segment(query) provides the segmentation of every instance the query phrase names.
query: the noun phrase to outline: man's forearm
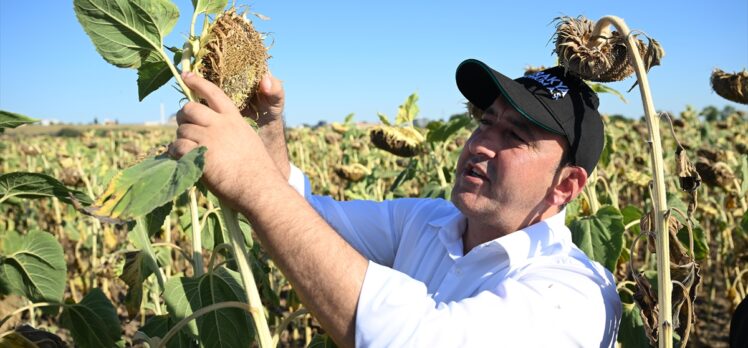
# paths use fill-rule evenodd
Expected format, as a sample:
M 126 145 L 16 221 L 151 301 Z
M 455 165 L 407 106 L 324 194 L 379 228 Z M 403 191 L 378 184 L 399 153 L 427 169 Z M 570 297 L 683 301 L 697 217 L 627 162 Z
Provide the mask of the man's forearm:
M 355 318 L 359 295 L 368 264 L 367 260 L 336 233 L 316 212 L 313 208 L 286 183 L 281 181 L 276 177 L 268 176 L 263 178 L 257 177 L 263 184 L 255 186 L 256 190 L 245 195 L 246 199 L 239 203 L 238 210 L 249 218 L 264 248 L 289 280 L 305 305 L 339 344 L 345 347 L 353 347 L 355 338 Z
M 277 119 L 260 126 L 258 133 L 268 153 L 279 170 L 285 179 L 288 179 L 290 171 L 290 166 L 287 146 L 285 138 L 285 127 L 282 119 Z

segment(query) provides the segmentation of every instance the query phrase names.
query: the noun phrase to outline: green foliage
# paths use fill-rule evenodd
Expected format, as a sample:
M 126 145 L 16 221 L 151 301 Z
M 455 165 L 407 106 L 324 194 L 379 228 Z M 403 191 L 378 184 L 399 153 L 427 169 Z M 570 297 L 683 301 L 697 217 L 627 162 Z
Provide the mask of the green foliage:
M 417 104 L 418 97 L 416 93 L 412 93 L 406 100 L 403 104 L 399 106 L 398 111 L 395 122 L 396 125 L 412 124 L 412 123 L 416 118 L 419 112 Z
M 623 311 L 618 334 L 618 342 L 625 348 L 646 348 L 650 347 L 649 341 L 645 333 L 642 319 L 640 313 L 640 309 L 635 304 L 629 303 L 624 303 L 622 307 Z
M 66 304 L 63 309 L 61 326 L 70 331 L 77 347 L 85 348 L 114 347 L 121 338 L 120 322 L 117 316 L 116 310 L 110 301 L 99 288 L 94 288 L 78 304 Z
M 148 318 L 145 325 L 138 330 L 151 338 L 157 337 L 164 338 L 169 331 L 175 326 L 176 322 L 172 316 L 168 315 L 158 315 Z M 179 331 L 176 335 L 169 340 L 166 345 L 167 348 L 190 348 L 196 346 L 195 340 L 184 329 Z
M 614 95 L 620 99 L 623 103 L 627 104 L 628 102 L 622 93 L 621 93 L 617 90 L 606 85 L 602 83 L 598 83 L 588 82 L 587 83 L 593 91 L 599 94 L 600 93 L 609 93 Z
M 107 189 L 97 200 L 95 205 L 87 209 L 88 212 L 104 220 L 127 221 L 146 214 L 159 207 L 171 201 L 196 183 L 201 176 L 204 160 L 205 147 L 200 147 L 191 151 L 178 160 L 174 160 L 166 154 L 147 159 L 119 173 L 110 183 Z
M 467 127 L 471 124 L 472 120 L 470 116 L 465 115 L 462 115 L 451 118 L 447 123 L 433 123 L 429 125 L 429 131 L 427 135 L 426 141 L 430 143 L 437 143 L 444 142 L 461 130 Z
M 164 299 L 171 315 L 180 320 L 187 317 L 197 310 L 213 304 L 229 301 L 247 302 L 239 274 L 224 267 L 218 267 L 214 271 L 206 273 L 199 277 L 173 277 L 165 284 Z M 226 308 L 210 312 L 189 323 L 189 330 L 191 334 L 197 336 L 205 347 L 248 347 L 253 340 L 254 334 L 251 319 L 247 313 L 241 309 L 233 308 Z
M 24 296 L 33 302 L 62 302 L 66 281 L 67 270 L 62 247 L 52 234 L 41 231 L 32 231 L 25 235 L 14 232 L 6 233 L 2 245 L 2 252 L 0 256 L 0 282 L 12 293 Z
M 85 193 L 68 188 L 56 179 L 48 175 L 39 173 L 17 172 L 0 175 L 0 203 L 10 198 L 14 197 L 32 199 L 55 197 L 64 203 L 89 205 L 93 202 Z
M 623 217 L 617 209 L 611 206 L 604 206 L 598 210 L 595 215 L 583 217 L 571 224 L 570 228 L 573 242 L 592 259 L 602 264 L 612 272 L 614 271 L 623 248 L 624 237 L 624 233 Z
M 228 0 L 192 0 L 192 3 L 195 10 L 195 14 L 205 13 L 208 14 L 217 14 L 221 12 L 228 4 Z
M 9 128 L 15 128 L 21 125 L 37 122 L 38 120 L 20 114 L 9 112 L 4 110 L 0 110 L 0 129 Z
M 337 348 L 337 346 L 329 335 L 325 334 L 316 334 L 312 339 L 307 348 Z
M 179 17 L 178 7 L 169 0 L 138 0 L 120 1 L 98 0 L 74 0 L 74 7 L 77 18 L 99 53 L 106 61 L 118 67 L 138 69 L 139 96 L 141 100 L 150 93 L 168 81 L 164 72 L 169 69 L 169 60 L 162 48 L 164 37 L 169 34 Z

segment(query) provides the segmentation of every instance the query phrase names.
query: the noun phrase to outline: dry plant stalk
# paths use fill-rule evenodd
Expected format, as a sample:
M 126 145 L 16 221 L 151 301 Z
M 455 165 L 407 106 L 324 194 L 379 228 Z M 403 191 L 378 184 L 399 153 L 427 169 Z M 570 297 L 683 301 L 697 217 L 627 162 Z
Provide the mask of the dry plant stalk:
M 631 75 L 634 69 L 627 52 L 626 37 L 617 31 L 611 31 L 606 28 L 600 35 L 594 35 L 595 22 L 581 16 L 576 18 L 568 17 L 556 17 L 556 24 L 555 51 L 558 55 L 560 64 L 583 79 L 598 82 L 605 82 L 620 81 Z M 635 40 L 639 53 L 643 57 L 645 64 L 645 70 L 659 64 L 661 59 L 664 55 L 664 51 L 656 40 L 647 37 L 649 42 L 648 46 L 637 38 Z
M 729 74 L 719 69 L 714 69 L 711 76 L 711 85 L 713 90 L 722 97 L 731 101 L 743 104 L 748 104 L 748 70 L 744 69 L 742 72 Z
M 210 25 L 205 36 L 202 40 L 206 43 L 196 55 L 196 65 L 195 70 L 207 79 L 220 87 L 232 100 L 239 110 L 244 110 L 250 104 L 249 100 L 256 93 L 261 79 L 268 71 L 267 61 L 269 57 L 261 34 L 254 29 L 251 21 L 246 18 L 246 14 L 239 15 L 234 7 L 219 16 Z

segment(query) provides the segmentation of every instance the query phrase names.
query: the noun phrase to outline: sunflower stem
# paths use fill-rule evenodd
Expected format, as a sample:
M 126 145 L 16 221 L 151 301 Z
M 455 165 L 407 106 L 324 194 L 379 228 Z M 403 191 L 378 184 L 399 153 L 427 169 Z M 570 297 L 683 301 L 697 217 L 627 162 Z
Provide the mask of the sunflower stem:
M 626 39 L 629 58 L 633 63 L 637 78 L 649 132 L 650 139 L 653 179 L 653 207 L 655 219 L 655 233 L 658 280 L 658 300 L 659 314 L 658 321 L 660 326 L 658 332 L 658 341 L 659 347 L 672 347 L 673 341 L 672 308 L 672 285 L 670 271 L 669 236 L 665 218 L 667 211 L 667 206 L 664 177 L 663 157 L 658 117 L 653 104 L 645 68 L 634 37 L 630 34 L 630 30 L 622 19 L 614 16 L 605 16 L 598 20 L 593 31 L 592 37 L 601 40 L 600 36 L 609 31 L 608 26 L 613 25 Z
M 189 189 L 190 210 L 191 216 L 192 244 L 193 248 L 192 255 L 192 259 L 194 276 L 198 277 L 203 274 L 204 270 L 203 265 L 202 251 L 200 218 L 198 210 L 196 187 L 194 186 Z
M 257 286 L 255 282 L 253 273 L 247 259 L 247 253 L 244 247 L 244 237 L 239 225 L 237 212 L 222 201 L 219 201 L 222 215 L 230 236 L 230 243 L 232 247 L 234 258 L 238 266 L 243 283 L 250 309 L 249 309 L 257 336 L 258 343 L 260 348 L 271 348 L 273 340 L 268 324 Z

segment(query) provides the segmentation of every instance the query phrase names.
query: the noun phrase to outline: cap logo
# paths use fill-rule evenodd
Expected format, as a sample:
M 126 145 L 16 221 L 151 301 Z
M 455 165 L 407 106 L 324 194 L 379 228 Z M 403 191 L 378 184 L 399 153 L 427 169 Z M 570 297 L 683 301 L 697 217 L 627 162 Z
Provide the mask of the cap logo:
M 559 78 L 555 76 L 545 72 L 540 71 L 526 76 L 524 77 L 532 79 L 539 83 L 545 88 L 546 88 L 551 95 L 553 100 L 557 100 L 563 98 L 567 93 L 569 89 Z

